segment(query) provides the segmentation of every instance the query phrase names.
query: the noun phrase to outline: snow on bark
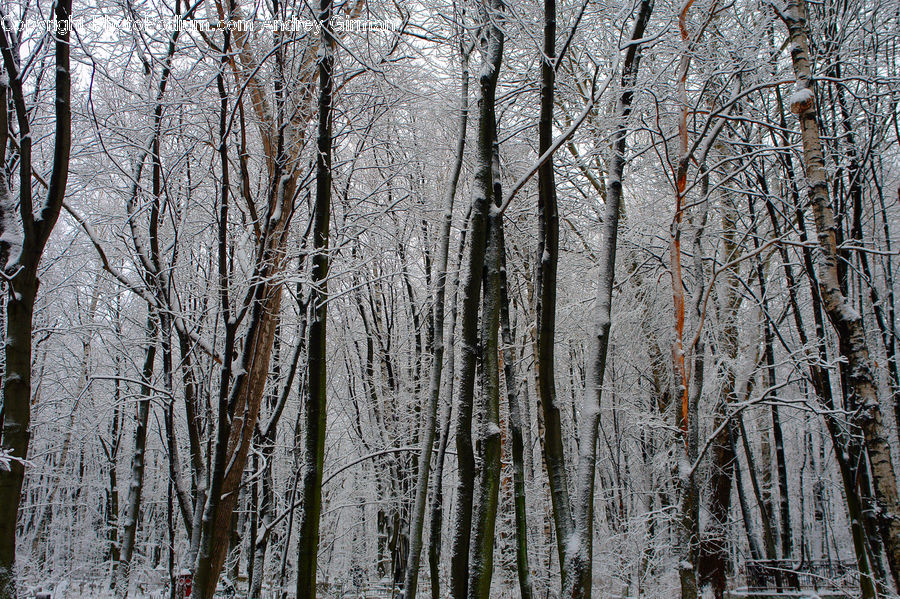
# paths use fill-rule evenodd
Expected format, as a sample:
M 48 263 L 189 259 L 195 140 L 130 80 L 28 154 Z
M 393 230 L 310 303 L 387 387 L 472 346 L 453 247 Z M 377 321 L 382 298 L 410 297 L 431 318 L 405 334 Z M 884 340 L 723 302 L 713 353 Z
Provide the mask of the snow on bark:
M 809 107 L 807 106 L 813 101 L 814 97 L 813 91 L 806 87 L 798 87 L 791 95 L 788 100 L 792 112 L 798 114 Z
M 838 270 L 838 253 L 835 232 L 835 219 L 829 192 L 829 177 L 825 168 L 824 157 L 814 103 L 809 95 L 804 95 L 805 102 L 797 104 L 808 187 L 807 191 L 815 222 L 818 248 L 816 268 L 823 306 L 837 334 L 841 356 L 848 360 L 849 370 L 846 401 L 853 414 L 852 421 L 861 428 L 870 462 L 875 499 L 883 511 L 879 526 L 894 583 L 900 588 L 900 504 L 894 467 L 880 408 L 874 365 L 870 355 L 862 318 L 851 306 L 841 287 Z M 792 62 L 798 89 L 810 91 L 813 81 L 808 39 L 805 0 L 790 0 L 782 16 L 792 42 Z

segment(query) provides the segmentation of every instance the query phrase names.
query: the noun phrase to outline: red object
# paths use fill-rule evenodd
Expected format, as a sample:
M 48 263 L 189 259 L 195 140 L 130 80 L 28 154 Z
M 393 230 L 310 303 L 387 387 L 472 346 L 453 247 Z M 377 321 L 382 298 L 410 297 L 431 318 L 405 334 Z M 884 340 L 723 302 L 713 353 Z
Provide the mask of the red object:
M 176 593 L 175 595 L 176 599 L 186 599 L 192 596 L 192 585 L 193 577 L 192 573 L 188 572 L 187 573 L 183 573 L 176 576 Z

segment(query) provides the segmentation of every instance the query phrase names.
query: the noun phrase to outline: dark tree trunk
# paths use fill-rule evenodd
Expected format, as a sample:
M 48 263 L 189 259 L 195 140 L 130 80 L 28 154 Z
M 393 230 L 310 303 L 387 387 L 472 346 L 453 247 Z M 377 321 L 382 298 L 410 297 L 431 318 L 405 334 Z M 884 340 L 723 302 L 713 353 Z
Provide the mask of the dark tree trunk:
M 313 226 L 312 291 L 310 303 L 312 313 L 309 326 L 307 395 L 304 408 L 304 447 L 305 461 L 302 471 L 302 503 L 304 508 L 301 514 L 298 553 L 297 599 L 315 599 L 322 491 L 326 426 L 326 373 L 327 277 L 330 264 L 328 250 L 331 204 L 334 47 L 335 43 L 331 31 L 323 25 L 319 65 L 318 131 L 316 173 L 316 197 Z M 333 9 L 331 0 L 321 0 L 319 10 L 319 22 L 329 24 Z
M 470 589 L 470 559 L 476 467 L 474 449 L 472 443 L 472 424 L 475 376 L 477 357 L 479 304 L 486 253 L 488 220 L 493 192 L 493 146 L 496 138 L 495 93 L 502 54 L 502 35 L 496 25 L 486 24 L 481 40 L 482 64 L 479 72 L 478 121 L 476 139 L 476 168 L 471 217 L 469 224 L 469 251 L 466 262 L 467 268 L 462 286 L 462 307 L 461 356 L 459 396 L 456 423 L 456 444 L 458 465 L 457 500 L 451 551 L 450 588 L 451 595 L 458 599 L 470 596 L 477 589 Z M 498 9 L 503 5 L 497 0 L 492 0 L 491 6 L 484 9 L 491 12 L 490 18 L 499 18 Z
M 148 422 L 151 404 L 152 384 L 159 328 L 157 318 L 151 312 L 147 320 L 147 344 L 141 376 L 140 398 L 137 403 L 136 426 L 134 435 L 130 478 L 125 510 L 121 557 L 118 567 L 116 587 L 121 596 L 125 596 L 129 585 L 130 567 L 135 545 L 136 536 L 140 521 L 146 455 L 145 454 Z
M 55 122 L 53 160 L 46 199 L 34 210 L 32 188 L 32 142 L 30 122 L 31 112 L 25 101 L 24 75 L 19 69 L 19 48 L 6 30 L 0 32 L 0 53 L 20 136 L 18 163 L 19 175 L 18 202 L 21 224 L 21 235 L 0 229 L 0 255 L 6 279 L 5 289 L 8 293 L 4 318 L 6 326 L 5 365 L 2 382 L 2 432 L 0 448 L 10 459 L 8 468 L 0 468 L 0 570 L 0 599 L 15 599 L 17 595 L 17 575 L 15 562 L 16 530 L 30 436 L 32 335 L 34 304 L 39 286 L 38 267 L 49 237 L 57 221 L 65 196 L 71 145 L 71 130 L 69 32 L 68 28 L 55 35 Z M 11 198 L 11 186 L 4 171 L 0 176 L 0 204 L 5 208 L 17 205 Z M 72 0 L 60 0 L 56 3 L 54 16 L 57 22 L 69 22 Z M 0 134 L 0 157 L 5 165 L 9 128 L 4 126 Z M 2 85 L 0 96 L 6 113 L 7 85 Z M 12 248 L 9 239 L 21 238 L 21 248 Z M 5 6 L 0 17 L 5 20 L 7 16 Z

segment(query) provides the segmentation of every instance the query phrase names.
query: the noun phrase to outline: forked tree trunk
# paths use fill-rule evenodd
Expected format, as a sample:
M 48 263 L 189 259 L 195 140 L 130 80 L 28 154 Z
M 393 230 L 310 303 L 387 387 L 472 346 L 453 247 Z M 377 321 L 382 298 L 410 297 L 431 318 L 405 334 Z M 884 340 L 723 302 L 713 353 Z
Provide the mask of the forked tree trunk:
M 472 440 L 472 422 L 477 353 L 479 304 L 486 253 L 488 220 L 493 192 L 493 146 L 495 139 L 495 93 L 502 54 L 502 35 L 496 24 L 487 22 L 482 35 L 482 59 L 479 73 L 478 120 L 476 140 L 476 170 L 469 230 L 470 245 L 466 261 L 467 267 L 462 287 L 461 365 L 456 426 L 456 442 L 458 466 L 457 501 L 451 550 L 450 593 L 454 598 L 461 599 L 478 590 L 470 588 L 470 551 L 474 551 L 471 541 L 476 466 Z M 493 0 L 483 13 L 486 18 L 497 18 L 502 3 L 498 0 Z
M 71 130 L 69 32 L 67 28 L 55 36 L 55 121 L 53 161 L 46 198 L 36 208 L 33 203 L 31 109 L 26 105 L 24 75 L 20 70 L 19 49 L 14 39 L 6 30 L 0 31 L 0 52 L 2 56 L 4 85 L 0 85 L 0 98 L 7 113 L 7 87 L 12 93 L 12 104 L 18 125 L 19 145 L 18 167 L 19 175 L 18 201 L 13 200 L 11 187 L 5 172 L 0 174 L 0 264 L 5 274 L 6 312 L 5 366 L 2 382 L 3 409 L 0 448 L 9 467 L 0 468 L 0 551 L 0 599 L 15 599 L 17 595 L 17 576 L 15 562 L 17 521 L 30 437 L 32 340 L 34 304 L 39 286 L 38 267 L 49 237 L 57 221 L 65 196 L 71 144 Z M 59 22 L 69 22 L 72 0 L 57 0 L 53 17 Z M 0 136 L 0 159 L 5 165 L 9 130 L 4 114 Z M 5 5 L 0 11 L 0 19 L 7 19 Z M 20 232 L 7 230 L 7 227 L 21 227 Z M 19 223 L 14 213 L 18 207 Z

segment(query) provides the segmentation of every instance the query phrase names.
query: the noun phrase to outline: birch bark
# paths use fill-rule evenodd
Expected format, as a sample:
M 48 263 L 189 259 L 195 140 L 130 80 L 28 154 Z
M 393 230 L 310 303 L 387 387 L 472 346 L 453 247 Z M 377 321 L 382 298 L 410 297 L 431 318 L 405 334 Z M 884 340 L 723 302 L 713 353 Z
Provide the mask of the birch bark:
M 807 33 L 805 0 L 789 0 L 785 12 L 781 15 L 787 27 L 792 44 L 791 54 L 793 68 L 797 79 L 796 90 L 790 99 L 791 111 L 797 114 L 800 125 L 809 198 L 817 233 L 816 269 L 823 306 L 837 334 L 840 352 L 847 361 L 847 409 L 855 413 L 854 423 L 862 429 L 870 462 L 876 501 L 879 509 L 879 526 L 887 554 L 889 566 L 896 586 L 900 587 L 900 505 L 894 468 L 878 396 L 873 364 L 870 357 L 862 317 L 852 306 L 840 287 L 834 216 L 829 196 L 828 181 L 817 120 L 814 84 Z

